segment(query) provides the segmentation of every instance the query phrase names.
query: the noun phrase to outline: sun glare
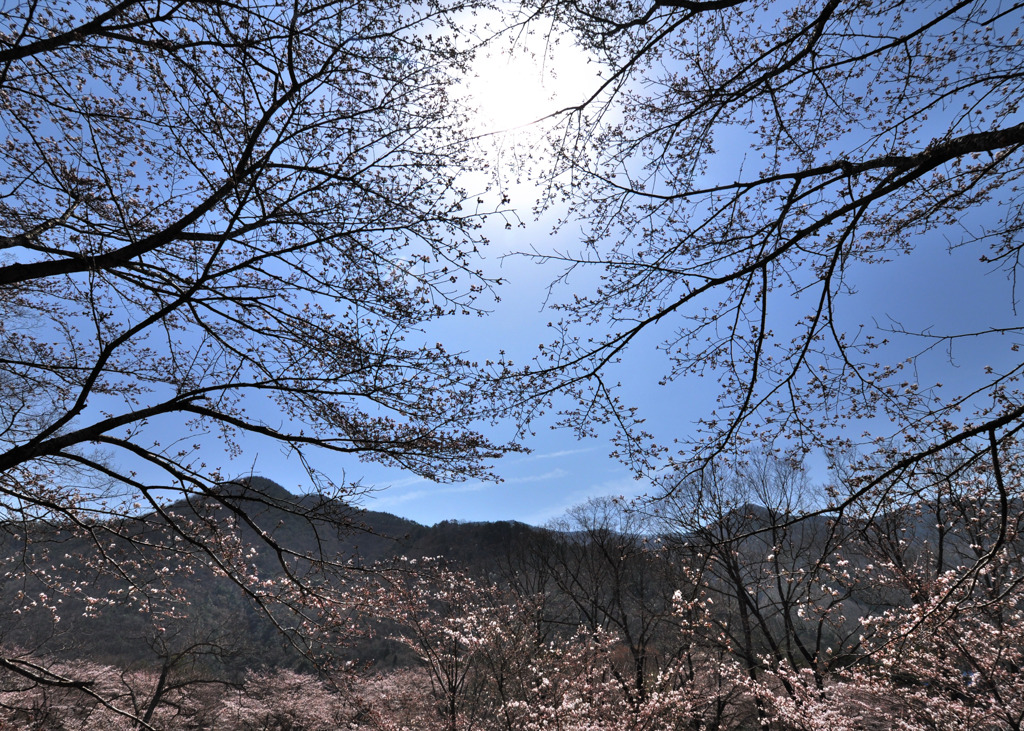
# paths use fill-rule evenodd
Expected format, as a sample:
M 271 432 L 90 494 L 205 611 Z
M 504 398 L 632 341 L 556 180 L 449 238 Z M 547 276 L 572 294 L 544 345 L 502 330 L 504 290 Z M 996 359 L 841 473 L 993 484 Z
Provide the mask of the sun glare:
M 476 109 L 477 124 L 481 133 L 493 133 L 520 129 L 557 111 L 582 101 L 597 87 L 597 65 L 589 62 L 587 54 L 580 48 L 563 40 L 537 38 L 531 42 L 519 42 L 514 46 L 495 47 L 481 50 L 465 83 L 467 102 Z

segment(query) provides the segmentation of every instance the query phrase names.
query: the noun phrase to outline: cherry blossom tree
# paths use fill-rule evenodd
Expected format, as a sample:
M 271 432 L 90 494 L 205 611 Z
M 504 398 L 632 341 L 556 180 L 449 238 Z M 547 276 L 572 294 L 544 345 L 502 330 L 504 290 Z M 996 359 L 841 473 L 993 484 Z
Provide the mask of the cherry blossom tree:
M 560 611 L 549 605 L 546 613 L 548 623 L 571 628 L 583 626 L 593 631 L 601 630 L 618 639 L 628 651 L 628 661 L 610 667 L 626 696 L 638 704 L 644 702 L 649 692 L 649 683 L 675 655 L 679 646 L 679 617 L 674 610 L 673 595 L 678 589 L 681 577 L 667 547 L 653 532 L 654 524 L 621 502 L 610 498 L 595 498 L 573 508 L 549 524 L 554 538 L 540 541 L 533 549 L 539 553 L 565 606 Z
M 418 728 L 429 729 L 437 720 L 434 714 L 434 700 L 432 696 L 430 679 L 423 669 L 403 668 L 376 673 L 355 680 L 355 691 L 362 703 L 363 711 L 359 721 L 364 727 L 384 731 L 399 731 Z
M 862 607 L 856 600 L 864 576 L 850 560 L 864 555 L 856 549 L 855 527 L 845 523 L 804 517 L 817 497 L 801 464 L 760 454 L 738 464 L 716 463 L 697 477 L 684 475 L 667 479 L 662 483 L 666 494 L 656 508 L 663 529 L 689 568 L 691 583 L 714 601 L 714 611 L 709 615 L 713 629 L 704 639 L 710 645 L 718 644 L 736 657 L 751 680 L 757 680 L 761 671 L 786 666 L 809 670 L 820 687 L 832 672 L 859 655 L 859 617 Z M 783 689 L 788 689 L 787 676 L 776 673 Z
M 869 639 L 862 658 L 855 664 L 834 673 L 823 686 L 810 669 L 796 670 L 786 662 L 764 674 L 757 682 L 748 684 L 766 710 L 766 721 L 785 729 L 1017 729 L 1024 720 L 1021 671 L 1021 623 L 1019 578 L 1008 592 L 996 600 L 964 582 L 961 572 L 951 570 L 929 586 L 929 597 L 918 603 L 888 610 L 862 620 Z M 993 564 L 991 569 L 999 573 L 1007 568 Z
M 23 653 L 9 653 L 0 685 L 0 724 L 7 728 L 60 729 L 82 729 L 109 728 L 118 731 L 133 731 L 140 728 L 162 728 L 202 727 L 213 722 L 223 686 L 170 682 L 159 673 L 147 670 L 133 671 L 83 660 L 51 662 Z M 39 680 L 28 678 L 27 669 Z M 21 666 L 12 670 L 11 665 Z
M 604 63 L 604 74 L 586 102 L 566 112 L 551 200 L 565 194 L 577 205 L 564 219 L 585 229 L 584 244 L 541 258 L 601 275 L 593 292 L 578 291 L 562 306 L 564 317 L 547 351 L 549 371 L 580 404 L 565 413 L 565 423 L 585 433 L 600 422 L 617 429 L 616 453 L 641 472 L 672 462 L 690 472 L 749 445 L 817 452 L 834 461 L 854 448 L 879 457 L 837 508 L 846 509 L 935 455 L 963 449 L 982 459 L 991 439 L 1002 445 L 1024 425 L 1016 302 L 1011 286 L 1019 270 L 1022 126 L 1018 118 L 1023 63 L 1020 7 L 982 0 L 924 5 L 909 2 L 853 3 L 819 0 L 786 5 L 756 0 L 601 3 L 587 0 L 538 0 L 531 6 L 575 29 L 577 40 Z M 961 308 L 957 322 L 903 323 L 901 312 L 862 314 L 865 300 L 853 297 L 903 261 L 916 261 L 923 278 L 946 249 L 958 254 L 963 297 L 1005 289 L 1004 307 Z M 715 401 L 689 434 L 651 434 L 645 405 L 630 402 L 615 386 L 636 351 L 656 339 L 664 361 L 663 379 L 711 392 Z M 965 353 L 985 353 L 991 362 L 949 369 Z
M 217 726 L 241 731 L 328 731 L 349 727 L 362 714 L 359 706 L 341 693 L 335 692 L 318 677 L 284 670 L 271 673 L 251 673 L 239 689 L 227 693 L 217 715 Z
M 1014 560 L 1020 483 L 1015 454 L 1024 414 L 1015 291 L 1022 231 L 1020 87 L 1024 71 L 1021 6 L 983 0 L 932 4 L 819 0 L 784 5 L 756 0 L 602 3 L 585 0 L 537 0 L 530 7 L 567 25 L 604 68 L 590 98 L 565 112 L 547 204 L 565 195 L 577 205 L 562 217 L 564 230 L 583 228 L 582 244 L 535 257 L 565 267 L 552 292 L 572 277 L 574 287 L 543 355 L 539 395 L 570 393 L 577 405 L 563 411 L 565 425 L 584 433 L 613 428 L 616 454 L 640 474 L 675 475 L 665 497 L 699 484 L 714 492 L 714 472 L 722 463 L 741 464 L 764 450 L 783 456 L 821 455 L 840 474 L 827 494 L 775 522 L 738 520 L 704 542 L 739 611 L 732 624 L 749 668 L 762 667 L 793 704 L 808 671 L 818 694 L 827 692 L 831 675 L 861 652 L 846 606 L 872 616 L 926 605 L 970 612 L 978 597 L 951 588 L 988 582 L 998 555 Z M 660 382 L 680 394 L 711 394 L 690 430 L 665 435 L 651 426 L 649 406 L 632 401 L 616 383 L 637 376 L 630 363 L 661 358 Z M 780 537 L 795 550 L 801 532 L 821 519 L 849 529 L 795 579 L 775 545 Z M 927 321 L 889 290 L 936 276 L 946 255 L 958 266 L 932 286 L 964 302 Z M 802 645 L 800 612 L 815 609 L 814 621 L 843 637 L 843 662 L 826 657 L 831 640 Z M 899 623 L 908 641 L 939 642 L 939 628 L 926 622 Z M 736 554 L 752 541 L 765 540 L 764 560 Z M 1013 611 L 1009 594 L 994 594 L 992 609 Z M 707 525 L 700 514 L 683 515 L 695 529 Z M 598 284 L 581 292 L 580 270 Z
M 463 2 L 323 4 L 272 0 L 235 3 L 127 1 L 102 3 L 29 2 L 0 9 L 0 250 L 0 516 L 7 535 L 6 580 L 32 590 L 25 602 L 58 618 L 66 600 L 84 603 L 86 613 L 127 602 L 156 617 L 183 615 L 180 577 L 215 575 L 231 581 L 307 654 L 327 638 L 309 639 L 325 621 L 343 634 L 348 610 L 337 604 L 335 576 L 353 568 L 321 549 L 353 520 L 342 502 L 354 487 L 316 471 L 318 451 L 394 464 L 433 480 L 485 476 L 488 461 L 516 445 L 491 443 L 477 428 L 498 412 L 501 364 L 477 367 L 422 333 L 438 317 L 479 314 L 478 297 L 496 284 L 477 269 L 483 201 L 462 188 L 461 174 L 480 165 L 462 131 L 468 113 L 448 93 L 467 63 L 474 6 Z M 312 494 L 294 498 L 253 479 L 227 483 L 220 469 L 256 442 L 280 449 L 308 468 Z M 299 546 L 279 528 L 288 518 L 303 524 Z M 50 678 L 16 662 L 6 667 L 39 684 Z M 44 545 L 56 532 L 63 544 Z
M 429 682 L 429 713 L 412 703 L 415 712 L 391 720 L 417 728 L 456 730 L 477 728 L 510 731 L 546 728 L 668 731 L 682 727 L 726 728 L 750 719 L 752 693 L 744 686 L 736 661 L 698 643 L 712 626 L 712 601 L 703 593 L 687 596 L 677 590 L 665 613 L 675 618 L 658 662 L 646 655 L 639 680 L 636 659 L 641 650 L 654 656 L 653 644 L 638 649 L 634 629 L 613 622 L 581 623 L 571 632 L 550 633 L 539 629 L 535 617 L 544 597 L 518 596 L 501 587 L 472 579 L 465 574 L 429 560 L 399 563 L 396 574 L 386 573 L 361 601 L 382 619 L 381 632 L 392 626 L 392 637 L 412 651 Z M 364 693 L 363 698 L 381 717 L 389 718 L 387 697 L 376 702 Z
M 534 623 L 524 620 L 533 613 L 529 597 L 520 601 L 496 585 L 480 582 L 434 559 L 404 560 L 387 570 L 361 603 L 385 622 L 382 631 L 393 626 L 392 639 L 409 649 L 429 678 L 433 707 L 430 717 L 418 720 L 418 725 L 455 731 L 502 717 L 501 706 L 511 698 L 520 698 L 528 667 L 539 646 Z

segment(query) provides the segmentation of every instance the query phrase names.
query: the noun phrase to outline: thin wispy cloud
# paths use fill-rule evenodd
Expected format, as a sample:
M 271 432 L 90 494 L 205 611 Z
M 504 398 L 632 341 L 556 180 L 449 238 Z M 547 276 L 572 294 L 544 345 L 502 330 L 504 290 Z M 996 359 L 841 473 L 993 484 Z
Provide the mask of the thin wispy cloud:
M 526 461 L 558 458 L 577 455 L 594 451 L 597 447 L 589 447 L 587 448 L 562 450 L 543 454 L 532 454 L 522 460 L 522 461 Z
M 420 476 L 414 475 L 399 479 L 388 481 L 386 485 L 382 485 L 377 489 L 388 490 L 397 488 L 399 489 L 419 484 L 429 484 L 431 481 Z
M 562 468 L 556 468 L 545 473 L 536 475 L 530 475 L 506 479 L 503 484 L 517 484 L 537 482 L 569 476 L 570 472 Z
M 558 468 L 541 474 L 528 475 L 506 479 L 500 484 L 477 481 L 465 484 L 455 485 L 435 485 L 425 488 L 397 494 L 390 492 L 383 494 L 374 501 L 374 508 L 391 507 L 426 498 L 435 498 L 440 495 L 446 495 L 477 492 L 502 486 L 540 482 L 568 477 L 570 473 L 566 469 Z M 429 482 L 421 479 L 417 482 Z
M 603 496 L 620 497 L 626 500 L 631 500 L 641 496 L 645 491 L 646 483 L 639 482 L 631 477 L 624 478 L 609 481 L 595 485 L 586 486 L 566 494 L 560 503 L 551 505 L 542 510 L 524 518 L 524 522 L 535 525 L 542 525 L 562 515 L 571 508 L 584 502 L 596 496 Z
M 486 483 L 474 482 L 474 483 L 450 486 L 438 486 L 392 495 L 388 495 L 375 500 L 374 509 L 399 505 L 425 498 L 434 498 L 439 495 L 478 492 L 490 486 Z

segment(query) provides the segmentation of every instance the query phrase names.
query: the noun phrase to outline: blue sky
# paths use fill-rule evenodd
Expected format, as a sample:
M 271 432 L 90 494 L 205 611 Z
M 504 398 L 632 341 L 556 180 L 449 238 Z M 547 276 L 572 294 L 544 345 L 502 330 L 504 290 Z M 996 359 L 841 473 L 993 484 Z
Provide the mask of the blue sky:
M 496 465 L 505 482 L 498 484 L 475 482 L 443 486 L 365 466 L 368 483 L 388 487 L 365 501 L 366 506 L 395 513 L 428 524 L 447 518 L 470 520 L 512 519 L 538 524 L 560 515 L 565 509 L 597 495 L 639 496 L 650 489 L 649 483 L 635 480 L 625 466 L 608 456 L 611 449 L 607 434 L 581 442 L 565 430 L 551 430 L 542 424 L 534 437 L 525 442 L 532 454 L 510 456 Z M 910 329 L 938 334 L 1020 323 L 1012 308 L 1012 283 L 1005 274 L 980 261 L 977 246 L 950 250 L 948 240 L 936 233 L 920 236 L 912 253 L 882 265 L 861 265 L 850 276 L 859 290 L 846 301 L 846 320 L 852 325 L 886 325 L 891 317 Z M 451 335 L 484 358 L 499 343 L 510 353 L 532 354 L 547 335 L 545 325 L 557 314 L 541 310 L 546 284 L 558 272 L 521 260 L 504 260 L 503 275 L 509 278 L 492 318 L 451 324 L 469 328 Z M 665 386 L 657 385 L 666 362 L 653 350 L 660 333 L 650 333 L 644 346 L 633 350 L 619 369 L 628 400 L 639 406 L 652 432 L 666 441 L 685 436 L 713 399 L 713 380 L 681 381 Z M 952 392 L 974 381 L 987 366 L 1009 368 L 1017 363 L 1010 338 L 993 337 L 933 348 L 913 369 L 922 384 L 941 382 Z M 563 248 L 574 243 L 566 232 L 552 239 L 545 224 L 537 222 L 496 241 L 492 254 L 534 242 L 541 246 Z M 814 480 L 827 480 L 823 457 L 812 455 L 808 462 Z M 925 348 L 927 341 L 911 337 L 893 346 L 906 354 Z M 892 424 L 865 424 L 877 434 L 892 431 Z
M 516 520 L 538 525 L 559 516 L 567 509 L 596 495 L 620 495 L 632 498 L 648 490 L 648 484 L 635 480 L 625 466 L 609 456 L 611 448 L 608 438 L 580 440 L 566 430 L 552 429 L 553 419 L 534 424 L 535 435 L 522 442 L 531 452 L 510 455 L 494 463 L 502 482 L 473 480 L 455 484 L 438 484 L 403 471 L 346 457 L 329 457 L 317 465 L 337 480 L 359 482 L 371 491 L 359 501 L 365 508 L 389 512 L 429 525 L 442 520 Z M 548 283 L 558 271 L 515 256 L 501 259 L 501 254 L 524 249 L 574 248 L 575 242 L 570 235 L 549 236 L 551 222 L 547 220 L 508 230 L 498 222 L 489 233 L 493 245 L 485 253 L 484 267 L 508 281 L 497 291 L 502 301 L 491 305 L 492 313 L 489 317 L 458 317 L 440 322 L 425 339 L 442 341 L 450 351 L 465 351 L 469 358 L 479 360 L 494 358 L 504 349 L 517 364 L 536 356 L 539 344 L 552 338 L 547 326 L 558 314 L 543 308 Z M 277 446 L 269 445 L 261 449 L 251 442 L 243 455 L 233 462 L 237 471 L 261 474 L 296 492 L 309 487 L 300 465 L 280 458 Z M 631 383 L 638 399 L 657 378 L 657 369 L 653 363 Z M 515 428 L 511 423 L 484 431 L 496 441 L 511 439 Z M 664 414 L 674 419 L 677 408 L 668 404 Z M 523 199 L 521 206 L 528 211 L 531 201 Z M 581 289 L 589 284 L 579 279 Z
M 372 491 L 361 501 L 366 508 L 388 511 L 429 525 L 444 519 L 477 520 L 512 519 L 540 525 L 590 497 L 605 495 L 636 497 L 650 490 L 649 483 L 635 480 L 626 467 L 611 457 L 610 433 L 580 442 L 571 432 L 551 429 L 551 421 L 534 424 L 536 435 L 523 441 L 531 453 L 511 455 L 495 464 L 501 483 L 474 481 L 442 485 L 374 464 L 340 459 L 321 466 L 335 478 L 360 482 Z M 1017 324 L 1011 280 L 979 261 L 980 247 L 949 248 L 963 231 L 982 227 L 987 212 L 981 208 L 958 228 L 918 235 L 912 252 L 884 265 L 855 265 L 848 278 L 858 291 L 844 302 L 843 324 L 851 331 L 862 325 L 871 328 L 899 322 L 909 330 L 948 332 Z M 535 193 L 527 184 L 513 190 L 513 200 L 527 226 L 508 230 L 497 220 L 487 233 L 493 242 L 482 265 L 489 275 L 507 280 L 489 318 L 458 317 L 430 330 L 429 337 L 476 360 L 494 359 L 501 349 L 519 364 L 536 356 L 538 344 L 553 339 L 546 323 L 558 319 L 558 313 L 543 309 L 548 283 L 561 273 L 556 266 L 540 266 L 525 258 L 501 256 L 514 251 L 577 251 L 578 230 L 568 227 L 552 237 L 551 226 L 556 210 L 546 220 L 532 221 L 529 213 Z M 652 331 L 633 346 L 611 380 L 622 380 L 624 401 L 639 406 L 647 427 L 663 444 L 688 435 L 695 419 L 707 412 L 715 398 L 713 379 L 658 385 L 667 365 L 655 348 L 668 331 Z M 951 350 L 940 346 L 918 361 L 914 370 L 922 385 L 942 382 L 951 393 L 964 383 L 976 383 L 984 367 L 1014 367 L 1011 338 L 990 337 L 956 343 Z M 295 491 L 303 487 L 301 468 L 248 449 L 239 462 Z M 590 292 L 600 272 L 582 273 L 555 292 L 554 301 L 569 299 L 573 291 Z M 719 144 L 730 156 L 714 161 L 711 168 L 731 168 L 743 159 L 744 142 L 739 136 L 734 144 Z M 897 338 L 885 355 L 910 355 L 930 344 L 920 338 Z M 813 454 L 809 461 L 813 480 L 827 480 L 823 459 Z M 488 432 L 499 443 L 513 434 L 512 424 Z M 864 424 L 876 433 L 892 432 L 892 424 Z M 506 93 L 529 93 L 527 85 Z M 788 314 L 785 307 L 777 315 L 785 322 Z
M 475 481 L 440 485 L 398 470 L 364 462 L 337 460 L 329 470 L 374 490 L 362 499 L 364 507 L 390 512 L 428 525 L 443 520 L 516 520 L 540 525 L 591 497 L 605 495 L 634 497 L 647 493 L 651 484 L 635 479 L 624 465 L 610 457 L 610 434 L 580 441 L 569 431 L 550 429 L 551 421 L 535 425 L 536 435 L 523 442 L 531 453 L 510 455 L 494 464 L 502 483 Z M 964 329 L 990 322 L 993 312 L 1006 313 L 1011 325 L 1011 284 L 1004 275 L 977 261 L 978 249 L 960 249 L 951 253 L 941 237 L 923 237 L 911 255 L 856 273 L 860 291 L 847 302 L 849 322 L 883 322 L 890 316 L 915 329 Z M 542 309 L 547 284 L 558 272 L 522 259 L 497 260 L 501 253 L 535 244 L 540 248 L 570 248 L 575 243 L 567 232 L 551 238 L 547 221 L 512 230 L 496 229 L 487 264 L 498 267 L 508 282 L 500 291 L 502 300 L 489 318 L 457 318 L 444 324 L 444 338 L 452 348 L 465 348 L 470 356 L 481 359 L 494 356 L 500 347 L 519 362 L 535 355 L 538 343 L 551 338 L 546 326 L 558 314 Z M 666 441 L 684 436 L 713 399 L 713 380 L 657 385 L 665 363 L 654 351 L 658 333 L 651 333 L 643 347 L 634 349 L 619 369 L 627 398 L 639 406 L 653 432 Z M 969 342 L 954 346 L 952 363 L 946 348 L 938 348 L 918 364 L 921 382 L 940 381 L 953 388 L 962 380 L 971 381 L 986 366 L 1013 363 L 1010 343 L 989 340 L 974 346 Z M 245 455 L 258 471 L 292 489 L 299 488 L 303 476 L 297 465 L 276 462 L 269 453 L 261 457 L 250 452 Z M 814 479 L 827 479 L 822 460 L 811 457 L 810 465 Z M 491 432 L 497 440 L 512 433 L 510 424 Z M 875 430 L 885 430 L 888 425 L 876 423 Z

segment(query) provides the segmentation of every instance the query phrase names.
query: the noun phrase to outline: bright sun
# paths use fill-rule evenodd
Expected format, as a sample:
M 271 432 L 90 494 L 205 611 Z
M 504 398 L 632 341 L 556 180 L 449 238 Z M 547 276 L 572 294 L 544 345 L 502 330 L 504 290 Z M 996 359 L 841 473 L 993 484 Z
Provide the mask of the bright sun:
M 565 42 L 548 42 L 538 38 L 534 44 L 519 42 L 514 48 L 504 47 L 481 50 L 465 83 L 468 102 L 476 108 L 477 125 L 482 133 L 508 131 L 528 125 L 556 111 L 584 100 L 598 86 L 597 65 L 589 62 L 587 54 L 580 48 Z

